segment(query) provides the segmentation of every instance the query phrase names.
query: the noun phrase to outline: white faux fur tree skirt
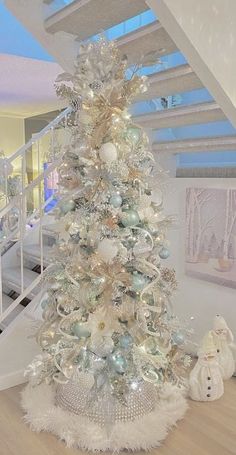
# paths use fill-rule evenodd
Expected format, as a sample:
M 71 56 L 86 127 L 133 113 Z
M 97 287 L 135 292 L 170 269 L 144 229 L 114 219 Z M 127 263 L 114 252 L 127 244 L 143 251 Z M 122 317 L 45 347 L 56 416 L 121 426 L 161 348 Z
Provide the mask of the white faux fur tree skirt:
M 187 404 L 182 391 L 174 385 L 166 384 L 162 391 L 161 398 L 155 410 L 149 414 L 137 420 L 124 423 L 118 423 L 113 426 L 109 435 L 105 429 L 90 421 L 86 418 L 73 414 L 55 405 L 54 401 L 55 393 L 54 387 L 43 384 L 34 388 L 29 385 L 25 388 L 22 394 L 22 405 L 26 413 L 25 419 L 30 425 L 32 430 L 39 432 L 44 431 L 51 432 L 57 435 L 61 439 L 65 441 L 68 446 L 90 451 L 100 451 L 113 450 L 117 451 L 127 449 L 132 451 L 141 450 L 147 450 L 157 447 L 166 436 L 171 426 L 175 425 L 178 420 L 182 418 L 187 409 Z

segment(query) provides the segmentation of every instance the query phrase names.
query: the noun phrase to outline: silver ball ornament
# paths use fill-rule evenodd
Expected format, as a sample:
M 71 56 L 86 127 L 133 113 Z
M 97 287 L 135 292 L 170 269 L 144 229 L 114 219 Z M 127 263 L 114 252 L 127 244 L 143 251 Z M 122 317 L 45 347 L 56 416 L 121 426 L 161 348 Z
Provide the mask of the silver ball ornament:
M 163 246 L 159 252 L 159 255 L 161 259 L 167 259 L 170 255 L 170 253 L 168 249 L 164 247 Z
M 110 202 L 111 205 L 115 208 L 119 208 L 122 204 L 122 196 L 121 198 L 120 194 L 116 193 L 112 195 L 109 202 Z
M 121 217 L 121 223 L 122 223 L 124 227 L 129 227 L 138 225 L 140 220 L 139 216 L 137 211 L 132 209 L 128 209 L 124 211 L 123 210 Z

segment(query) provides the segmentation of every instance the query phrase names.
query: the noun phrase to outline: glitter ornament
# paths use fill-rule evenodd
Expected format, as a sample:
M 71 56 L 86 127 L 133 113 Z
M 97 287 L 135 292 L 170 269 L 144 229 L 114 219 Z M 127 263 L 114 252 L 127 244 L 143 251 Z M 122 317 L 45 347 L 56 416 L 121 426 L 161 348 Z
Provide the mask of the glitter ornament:
M 147 283 L 145 276 L 137 272 L 134 272 L 132 278 L 132 287 L 135 291 L 139 291 L 143 290 L 143 289 Z
M 109 363 L 112 369 L 116 372 L 120 374 L 124 374 L 127 369 L 127 362 L 125 358 L 121 352 L 119 351 L 114 351 L 109 357 Z
M 172 338 L 173 344 L 180 345 L 184 344 L 185 340 L 184 334 L 179 331 L 177 332 L 175 332 L 172 334 Z
M 159 251 L 159 255 L 161 259 L 167 259 L 170 255 L 170 253 L 168 249 L 164 247 Z
M 99 242 L 98 246 L 97 251 L 99 255 L 104 262 L 109 263 L 115 258 L 118 252 L 118 249 L 116 245 L 113 240 L 106 238 Z
M 116 193 L 111 196 L 109 201 L 111 205 L 115 208 L 119 208 L 122 204 L 122 196 L 121 198 L 120 194 Z
M 132 143 L 137 144 L 139 142 L 141 135 L 141 130 L 137 128 L 130 127 L 127 129 L 126 136 Z
M 109 164 L 117 160 L 117 150 L 114 144 L 110 142 L 109 142 L 102 144 L 101 149 L 100 147 L 99 154 L 100 158 L 104 163 Z
M 101 357 L 105 357 L 110 354 L 113 350 L 114 346 L 114 342 L 113 342 L 112 338 L 107 336 L 108 337 L 100 337 L 93 341 L 92 341 L 90 346 L 92 351 L 98 356 Z
M 119 340 L 119 344 L 123 349 L 127 349 L 131 347 L 133 343 L 133 339 L 131 335 L 127 333 L 128 334 L 125 334 L 121 336 L 120 336 Z
M 132 209 L 127 209 L 125 210 L 124 210 L 121 216 L 121 222 L 125 228 L 126 227 L 135 226 L 139 224 L 140 219 L 137 211 Z

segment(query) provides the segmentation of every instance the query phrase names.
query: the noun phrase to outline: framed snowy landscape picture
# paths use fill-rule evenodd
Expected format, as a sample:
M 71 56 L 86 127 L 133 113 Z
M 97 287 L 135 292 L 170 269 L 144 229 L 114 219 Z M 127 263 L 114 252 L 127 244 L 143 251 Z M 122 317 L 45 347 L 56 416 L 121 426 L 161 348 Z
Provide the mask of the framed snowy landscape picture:
M 236 189 L 226 189 L 196 188 L 192 187 L 186 189 L 186 231 L 185 248 L 186 252 L 185 261 L 185 270 L 187 275 L 216 283 L 220 285 L 236 288 Z

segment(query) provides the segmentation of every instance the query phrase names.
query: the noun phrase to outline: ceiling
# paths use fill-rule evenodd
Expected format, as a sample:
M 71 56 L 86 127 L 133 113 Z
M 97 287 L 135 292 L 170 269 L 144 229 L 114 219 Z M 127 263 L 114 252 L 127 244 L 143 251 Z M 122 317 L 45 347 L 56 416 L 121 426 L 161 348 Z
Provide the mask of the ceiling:
M 19 117 L 24 118 L 41 114 L 65 107 L 65 103 L 57 99 L 54 87 L 54 82 L 58 74 L 62 72 L 61 68 L 57 63 L 18 56 L 6 54 L 0 54 L 0 116 L 11 117 Z

